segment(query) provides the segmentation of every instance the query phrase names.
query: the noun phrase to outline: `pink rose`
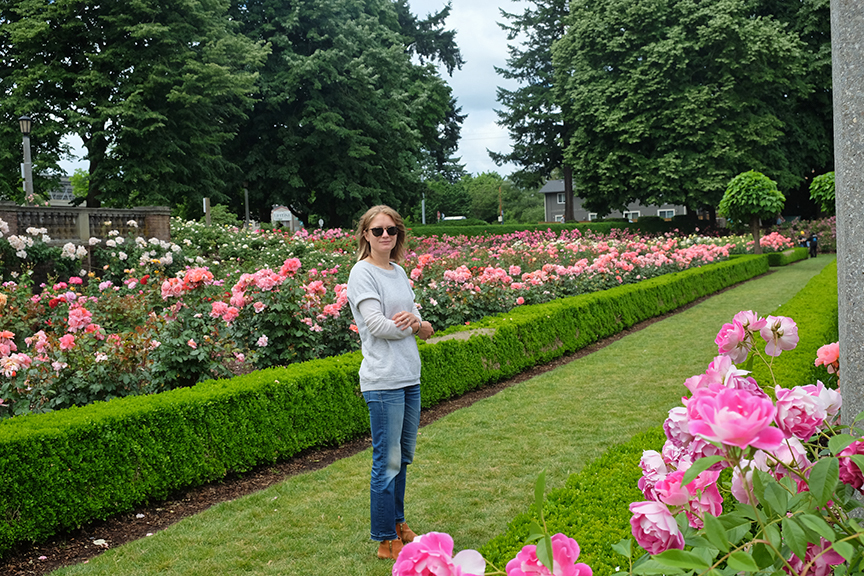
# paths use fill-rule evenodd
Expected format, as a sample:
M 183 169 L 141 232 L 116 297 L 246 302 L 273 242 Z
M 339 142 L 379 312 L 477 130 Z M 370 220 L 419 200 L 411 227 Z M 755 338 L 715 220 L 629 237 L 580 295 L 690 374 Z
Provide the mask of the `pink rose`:
M 654 487 L 658 501 L 672 507 L 686 506 L 690 498 L 690 494 L 687 487 L 681 485 L 685 470 L 676 470 L 657 482 Z
M 768 355 L 776 357 L 780 355 L 782 351 L 786 351 L 794 349 L 799 341 L 797 325 L 791 318 L 779 316 L 780 317 L 768 316 L 766 319 L 766 324 L 760 331 L 761 336 L 767 342 L 765 351 Z
M 187 345 L 192 348 L 195 349 L 197 349 L 197 343 L 193 340 L 195 339 L 190 339 L 187 341 Z
M 766 319 L 757 317 L 759 316 L 754 312 L 749 310 L 747 311 L 742 311 L 736 314 L 733 318 L 733 322 L 737 322 L 749 333 L 755 333 L 761 330 L 767 323 Z
M 744 448 L 751 446 L 763 449 L 774 449 L 782 442 L 784 435 L 779 429 L 770 427 L 775 413 L 775 408 L 770 399 L 747 390 L 732 389 L 717 385 L 706 388 L 698 389 L 687 403 L 690 433 L 702 437 L 711 442 L 718 442 Z
M 719 516 L 723 512 L 722 505 L 723 499 L 719 492 L 716 482 L 720 475 L 719 471 L 706 470 L 698 475 L 696 479 L 689 483 L 686 488 L 690 496 L 688 503 L 689 510 L 686 511 L 690 526 L 700 530 L 703 526 L 703 518 L 705 513 L 709 513 L 714 516 Z
M 213 301 L 211 307 L 210 317 L 217 318 L 222 316 L 228 308 L 228 306 L 225 302 L 219 301 Z
M 790 572 L 789 568 L 784 565 L 784 570 L 789 574 L 802 574 L 805 566 L 813 561 L 812 566 L 806 571 L 807 576 L 830 576 L 833 572 L 831 566 L 841 564 L 846 561 L 842 556 L 832 549 L 830 542 L 820 537 L 820 544 L 808 543 L 804 560 L 799 559 L 794 553 L 789 560 L 789 564 L 794 572 Z
M 485 572 L 486 564 L 479 552 L 472 550 L 464 550 L 453 556 L 453 542 L 452 537 L 445 533 L 431 532 L 417 537 L 414 541 L 403 547 L 393 567 L 392 576 L 482 576 Z
M 682 447 L 691 442 L 694 437 L 689 432 L 686 408 L 679 406 L 669 410 L 669 415 L 663 425 L 665 434 L 668 440 L 678 447 Z
M 776 404 L 775 423 L 789 437 L 795 437 L 806 441 L 822 426 L 827 415 L 826 409 L 818 394 L 816 387 L 810 386 L 809 390 L 805 387 L 798 387 L 787 389 L 779 386 L 775 386 Z
M 551 537 L 554 571 L 550 572 L 538 559 L 536 553 L 536 545 L 526 545 L 506 566 L 506 576 L 592 576 L 593 571 L 589 566 L 583 563 L 576 563 L 580 553 L 580 547 L 575 540 L 559 533 Z
M 761 469 L 766 472 L 768 471 L 766 467 L 761 467 L 754 463 L 742 458 L 739 466 L 734 467 L 731 482 L 731 493 L 738 501 L 745 504 L 758 505 L 758 499 L 752 494 L 753 490 L 753 477 L 754 469 Z
M 818 392 L 818 395 L 826 412 L 828 421 L 832 419 L 839 414 L 840 409 L 842 405 L 842 398 L 839 391 L 831 389 L 825 388 L 822 382 L 817 380 L 816 388 Z
M 66 334 L 60 338 L 60 350 L 68 350 L 72 349 L 75 345 L 75 336 L 71 334 Z
M 839 366 L 839 343 L 835 342 L 821 347 L 817 350 L 817 358 L 815 361 L 815 366 L 825 365 L 829 374 L 837 373 L 836 372 Z
M 291 258 L 285 260 L 280 270 L 280 275 L 285 276 L 293 275 L 301 268 L 301 261 L 296 258 Z
M 858 467 L 848 456 L 856 454 L 864 454 L 864 441 L 858 440 L 849 445 L 838 454 L 840 464 L 839 473 L 839 477 L 842 482 L 859 490 L 864 484 L 864 476 Z
M 653 450 L 645 450 L 640 461 L 640 466 L 643 471 L 643 475 L 638 482 L 638 486 L 648 500 L 657 500 L 657 498 L 654 488 L 657 482 L 665 478 L 669 471 L 661 454 Z
M 227 307 L 222 316 L 224 321 L 229 324 L 239 316 L 239 311 L 236 307 L 232 306 Z
M 524 298 L 520 296 L 516 300 L 516 304 L 519 305 L 523 305 L 525 302 Z
M 738 321 L 734 321 L 723 325 L 715 340 L 715 344 L 717 344 L 719 353 L 729 356 L 732 362 L 736 363 L 745 361 L 750 351 L 750 344 L 747 333 L 742 325 Z
M 665 504 L 657 502 L 637 502 L 631 504 L 629 508 L 633 515 L 630 521 L 633 535 L 639 545 L 643 547 L 649 554 L 658 554 L 670 549 L 684 550 L 684 538 L 674 518 Z

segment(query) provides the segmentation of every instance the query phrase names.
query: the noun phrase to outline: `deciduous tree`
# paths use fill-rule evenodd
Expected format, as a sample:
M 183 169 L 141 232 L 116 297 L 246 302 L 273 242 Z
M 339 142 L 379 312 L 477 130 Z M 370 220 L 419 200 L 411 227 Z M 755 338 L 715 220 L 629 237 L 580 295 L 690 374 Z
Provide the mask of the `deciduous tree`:
M 791 166 L 781 144 L 788 101 L 806 97 L 812 91 L 804 75 L 806 68 L 805 46 L 797 34 L 771 15 L 754 16 L 752 5 L 742 0 L 699 2 L 692 0 L 573 0 L 566 35 L 553 48 L 559 101 L 569 103 L 574 130 L 567 142 L 566 159 L 573 167 L 576 186 L 588 209 L 603 214 L 639 199 L 643 204 L 684 204 L 692 210 L 715 207 L 731 177 L 743 171 L 756 168 L 775 178 L 785 190 L 802 179 L 799 168 Z

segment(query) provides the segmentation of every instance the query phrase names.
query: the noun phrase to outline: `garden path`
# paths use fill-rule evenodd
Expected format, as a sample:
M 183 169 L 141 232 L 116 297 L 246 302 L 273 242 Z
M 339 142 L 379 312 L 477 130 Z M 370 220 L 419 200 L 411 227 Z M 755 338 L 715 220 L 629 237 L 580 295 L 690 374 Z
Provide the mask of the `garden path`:
M 531 505 L 536 474 L 546 469 L 548 488 L 561 487 L 567 478 L 610 446 L 663 421 L 669 408 L 679 403 L 685 378 L 703 372 L 717 351 L 713 341 L 719 327 L 741 309 L 752 309 L 765 316 L 793 296 L 834 257 L 822 256 L 786 267 L 733 288 L 620 339 L 606 347 L 452 413 L 420 430 L 416 459 L 409 472 L 409 521 L 416 532 L 441 531 L 453 534 L 457 549 L 477 548 L 504 529 L 506 522 Z M 334 574 L 382 576 L 390 573 L 391 564 L 374 559 L 375 546 L 368 538 L 368 479 L 371 457 L 368 450 L 317 471 L 292 477 L 270 488 L 234 501 L 221 503 L 149 537 L 144 537 L 81 564 L 56 571 L 57 575 L 75 575 Z

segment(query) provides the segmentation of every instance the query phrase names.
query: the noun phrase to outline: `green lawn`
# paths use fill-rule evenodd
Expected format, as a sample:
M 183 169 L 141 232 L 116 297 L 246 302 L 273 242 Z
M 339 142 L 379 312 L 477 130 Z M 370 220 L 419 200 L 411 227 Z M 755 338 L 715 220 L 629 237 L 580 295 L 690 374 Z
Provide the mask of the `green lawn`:
M 547 488 L 562 487 L 568 476 L 602 453 L 608 445 L 628 440 L 633 434 L 661 423 L 670 408 L 680 403 L 686 377 L 703 372 L 717 351 L 713 341 L 721 325 L 741 309 L 752 309 L 765 316 L 789 299 L 834 258 L 822 256 L 789 266 L 729 290 L 683 312 L 627 336 L 604 349 L 514 386 L 421 429 L 415 462 L 409 469 L 407 520 L 416 532 L 443 531 L 453 535 L 457 549 L 478 548 L 505 529 L 507 522 L 532 503 L 534 482 L 540 470 L 547 469 Z M 376 544 L 369 540 L 368 481 L 372 455 L 367 451 L 315 472 L 297 476 L 267 490 L 214 507 L 158 533 L 104 553 L 85 564 L 59 570 L 53 574 L 191 575 L 306 575 L 331 574 L 382 576 L 391 573 L 392 563 L 375 559 Z

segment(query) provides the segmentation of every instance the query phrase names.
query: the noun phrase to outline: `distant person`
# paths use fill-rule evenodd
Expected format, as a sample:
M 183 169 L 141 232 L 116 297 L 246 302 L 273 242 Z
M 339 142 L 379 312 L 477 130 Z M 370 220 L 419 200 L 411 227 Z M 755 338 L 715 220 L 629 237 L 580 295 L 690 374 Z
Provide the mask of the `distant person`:
M 347 290 L 351 310 L 361 339 L 362 361 L 359 373 L 361 391 L 369 409 L 373 449 L 373 457 L 370 490 L 371 538 L 379 542 L 377 556 L 383 559 L 396 559 L 404 544 L 413 541 L 416 535 L 405 522 L 404 505 L 407 467 L 413 460 L 420 417 L 420 382 L 421 364 L 415 335 L 425 340 L 433 334 L 430 322 L 422 321 L 408 277 L 398 263 L 404 260 L 406 230 L 401 216 L 392 208 L 380 205 L 371 208 L 361 217 L 357 227 L 358 261 L 350 272 Z

